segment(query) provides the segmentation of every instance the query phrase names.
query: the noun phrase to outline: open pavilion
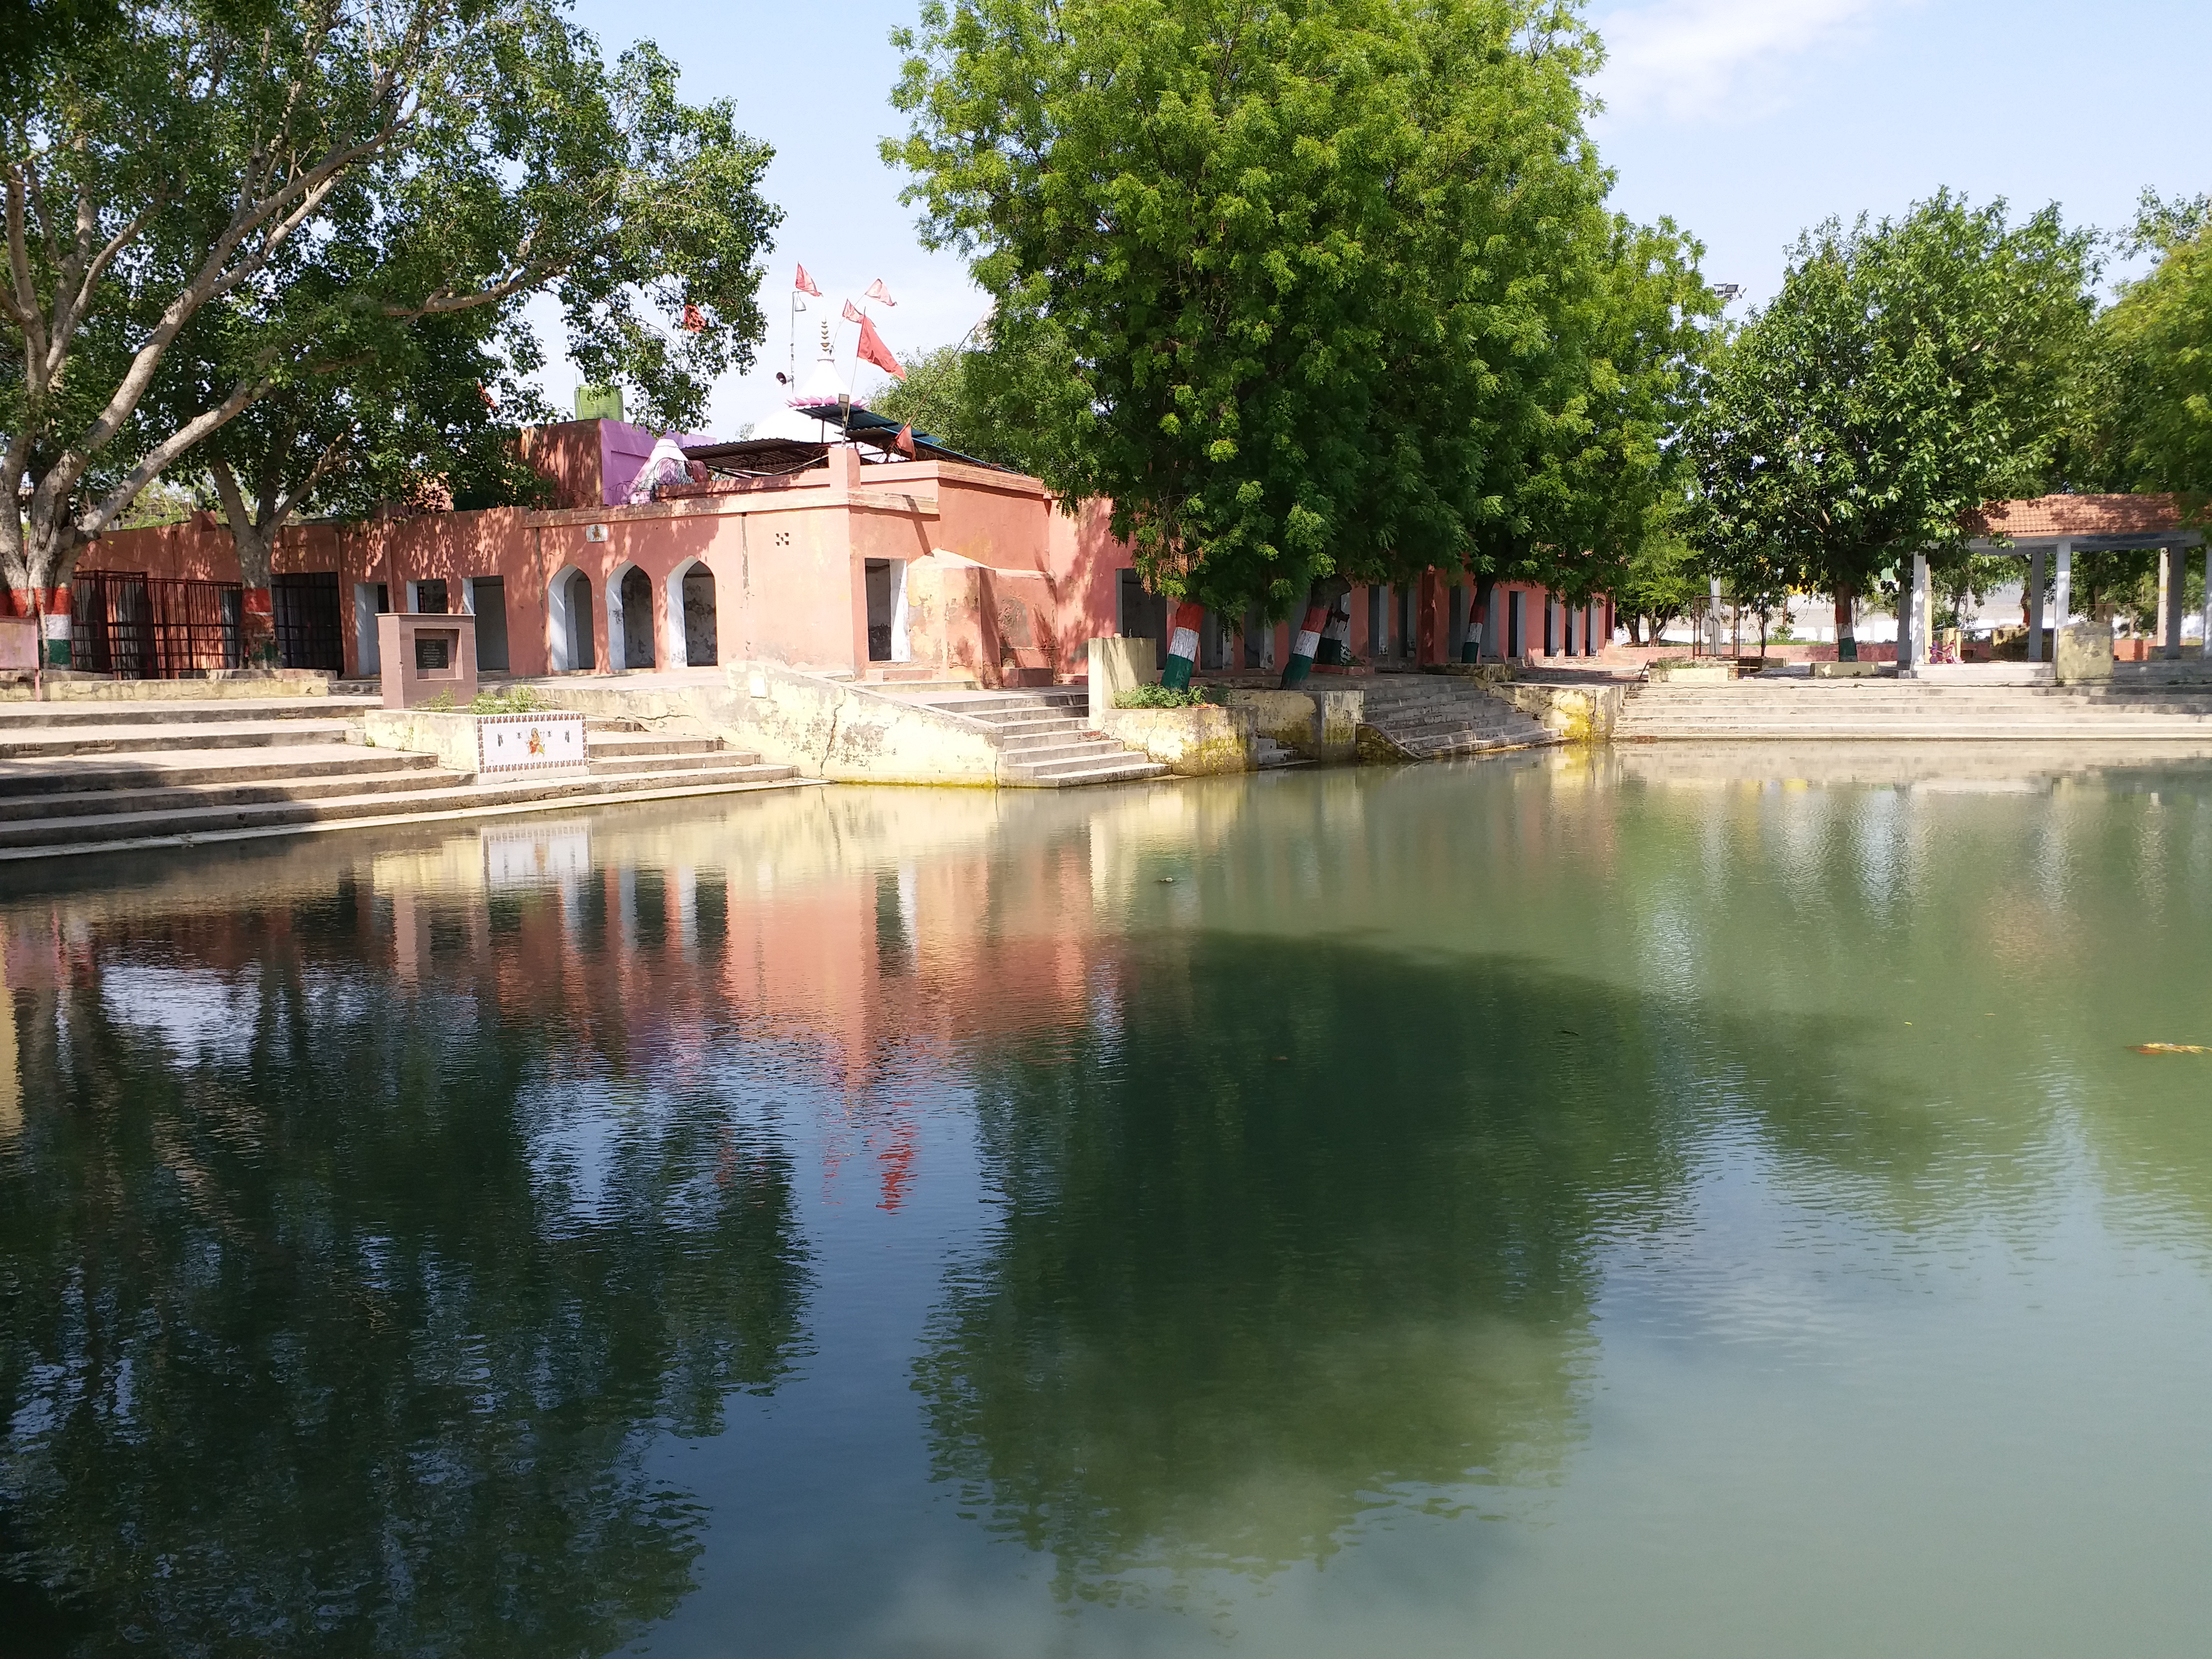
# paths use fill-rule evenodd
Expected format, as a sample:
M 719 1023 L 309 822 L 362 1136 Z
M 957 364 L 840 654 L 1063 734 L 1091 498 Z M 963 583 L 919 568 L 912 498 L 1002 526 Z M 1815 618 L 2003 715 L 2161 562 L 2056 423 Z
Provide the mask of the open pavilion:
M 2075 552 L 2156 549 L 2161 555 L 2160 649 L 2167 659 L 2180 657 L 2186 550 L 2203 545 L 2202 532 L 2185 526 L 2179 500 L 2172 495 L 2063 495 L 1988 503 L 1971 523 L 1977 534 L 1970 544 L 1976 551 L 2024 553 L 2027 560 L 2028 647 L 2030 660 L 2042 660 L 2045 627 L 2045 595 L 2047 575 L 2051 584 L 2051 626 L 2064 628 L 2072 618 L 2072 560 Z M 2207 551 L 2204 639 L 2212 642 L 2212 551 Z M 1917 640 L 1916 660 L 1925 659 L 1924 629 Z

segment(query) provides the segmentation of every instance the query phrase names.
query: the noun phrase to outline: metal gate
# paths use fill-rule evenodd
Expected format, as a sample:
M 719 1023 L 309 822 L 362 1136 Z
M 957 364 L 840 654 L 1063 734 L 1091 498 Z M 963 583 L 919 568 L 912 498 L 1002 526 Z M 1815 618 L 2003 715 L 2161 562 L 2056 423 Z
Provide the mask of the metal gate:
M 71 585 L 72 665 L 88 671 L 130 678 L 169 678 L 242 666 L 243 597 L 240 584 L 149 577 L 136 574 L 79 570 Z
M 343 641 L 339 579 L 336 571 L 274 574 L 271 580 L 273 620 L 281 665 L 287 668 L 343 672 Z

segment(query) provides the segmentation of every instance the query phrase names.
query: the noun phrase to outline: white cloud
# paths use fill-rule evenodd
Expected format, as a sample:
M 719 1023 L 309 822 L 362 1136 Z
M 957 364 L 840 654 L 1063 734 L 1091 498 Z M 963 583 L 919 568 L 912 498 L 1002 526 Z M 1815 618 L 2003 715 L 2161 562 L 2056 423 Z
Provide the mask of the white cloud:
M 1788 100 L 1792 62 L 1863 37 L 1875 14 L 1893 9 L 1898 0 L 1658 0 L 1658 3 L 1613 11 L 1595 20 L 1607 46 L 1607 61 L 1593 88 L 1616 118 L 1656 117 L 1679 121 L 1720 120 L 1765 115 Z

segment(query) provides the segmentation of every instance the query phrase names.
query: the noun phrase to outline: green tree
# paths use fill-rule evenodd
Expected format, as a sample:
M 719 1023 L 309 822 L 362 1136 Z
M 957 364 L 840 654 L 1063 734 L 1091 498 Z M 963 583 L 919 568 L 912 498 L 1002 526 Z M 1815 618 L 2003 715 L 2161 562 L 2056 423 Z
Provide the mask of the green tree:
M 1662 514 L 1653 519 L 1644 541 L 1614 579 L 1610 591 L 1632 642 L 1654 641 L 1676 619 L 1689 613 L 1708 591 L 1701 554 L 1683 535 L 1675 518 Z
M 1036 435 L 1024 460 L 1066 499 L 1107 498 L 1153 589 L 1237 615 L 1254 602 L 1280 616 L 1330 579 L 1396 575 L 1462 560 L 1482 526 L 1517 523 L 1511 493 L 1563 453 L 1554 428 L 1601 421 L 1561 389 L 1560 352 L 1616 246 L 1602 172 L 1581 127 L 1596 41 L 1569 9 L 1541 0 L 1279 0 L 1237 9 L 1193 0 L 931 0 L 917 29 L 893 35 L 909 57 L 893 100 L 913 124 L 884 155 L 910 169 L 928 240 L 963 249 L 996 307 L 987 373 L 1026 385 Z M 1524 507 L 1521 545 L 1538 538 L 1557 514 Z
M 2149 275 L 2126 285 L 2100 322 L 2107 398 L 2104 483 L 2111 488 L 2178 492 L 2192 518 L 2201 522 L 2212 490 L 2212 228 L 2204 199 L 2166 204 L 2147 194 L 2130 241 L 2134 248 L 2154 252 L 2158 261 Z
M 1039 473 L 1050 464 L 1044 459 L 1047 441 L 1035 417 L 1036 400 L 1044 383 L 1065 371 L 1057 361 L 1039 362 L 994 344 L 988 323 L 976 331 L 977 345 L 951 344 L 908 359 L 905 380 L 891 384 L 871 400 L 874 410 L 909 424 L 947 447 L 996 464 Z
M 543 494 L 543 480 L 522 461 L 516 441 L 518 425 L 553 415 L 520 373 L 538 367 L 535 339 L 526 329 L 502 325 L 499 309 L 483 307 L 413 320 L 404 328 L 376 331 L 378 349 L 326 337 L 304 368 L 295 368 L 178 464 L 222 509 L 247 588 L 268 586 L 276 539 L 288 523 L 312 510 L 363 516 L 381 503 L 433 499 L 462 507 L 532 501 Z M 172 353 L 147 410 L 149 425 L 173 422 L 218 398 L 234 358 L 196 354 L 190 333 Z
M 2013 226 L 2002 200 L 1978 209 L 1944 191 L 1893 221 L 1829 222 L 1800 239 L 1779 294 L 1720 354 L 1687 433 L 1698 486 L 1695 538 L 1724 573 L 1773 568 L 1792 585 L 1833 592 L 1841 603 L 1879 586 L 1883 571 L 1922 551 L 1939 558 L 1964 552 L 1966 515 L 1989 498 L 2041 493 L 2069 428 L 2079 418 L 2093 309 L 2088 287 L 2096 269 L 2092 235 L 2064 228 L 2054 207 Z
M 572 356 L 587 378 L 639 386 L 656 416 L 676 423 L 698 409 L 714 375 L 745 363 L 762 330 L 757 258 L 777 216 L 757 191 L 770 152 L 738 132 L 728 103 L 692 107 L 676 96 L 674 66 L 649 44 L 633 48 L 611 68 L 549 0 L 269 1 L 247 11 L 215 0 L 170 0 L 134 9 L 91 50 L 57 52 L 5 113 L 0 143 L 10 265 L 0 289 L 0 338 L 12 361 L 0 390 L 0 571 L 12 585 L 45 586 L 66 580 L 81 543 L 112 522 L 142 487 L 343 337 L 356 353 L 413 322 L 550 291 L 560 302 Z M 180 337 L 211 307 L 225 310 L 221 394 L 173 423 L 137 420 Z M 702 327 L 670 331 L 688 305 Z
M 1492 476 L 1503 511 L 1477 526 L 1467 562 L 1481 578 L 1534 580 L 1579 604 L 1603 591 L 1619 595 L 1641 559 L 1675 534 L 1687 471 L 1679 435 L 1692 405 L 1711 349 L 1720 302 L 1698 271 L 1703 248 L 1667 221 L 1644 228 L 1618 215 L 1593 214 L 1580 246 L 1597 253 L 1556 273 L 1563 309 L 1530 386 L 1521 448 L 1493 463 Z

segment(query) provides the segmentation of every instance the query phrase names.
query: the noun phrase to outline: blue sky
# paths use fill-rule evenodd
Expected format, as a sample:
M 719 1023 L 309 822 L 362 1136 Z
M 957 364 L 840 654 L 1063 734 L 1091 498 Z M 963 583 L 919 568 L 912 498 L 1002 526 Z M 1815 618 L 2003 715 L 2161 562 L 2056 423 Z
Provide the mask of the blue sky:
M 1754 301 L 1772 294 L 1796 233 L 1828 216 L 1893 212 L 1946 185 L 1980 200 L 2002 194 L 2022 210 L 2056 200 L 2071 222 L 2124 226 L 2144 186 L 2168 195 L 2212 191 L 2212 134 L 2186 94 L 2198 66 L 2212 60 L 2212 6 L 2204 0 L 1649 0 L 1590 8 L 1610 55 L 1595 89 L 1607 106 L 1593 127 L 1602 156 L 1617 174 L 1614 205 L 1642 221 L 1668 215 L 1706 245 L 1709 277 L 1742 284 Z M 732 97 L 744 127 L 777 149 L 767 188 L 786 212 L 763 293 L 771 329 L 755 371 L 718 386 L 709 426 L 726 436 L 781 398 L 771 374 L 788 361 L 790 267 L 803 261 L 825 292 L 802 325 L 800 368 L 811 359 L 814 324 L 880 276 L 900 303 L 878 316 L 883 334 L 902 356 L 960 338 L 984 309 L 957 256 L 923 250 L 876 143 L 902 127 L 886 100 L 899 64 L 887 35 L 917 10 L 914 0 L 836 12 L 809 6 L 713 5 L 696 0 L 579 0 L 574 15 L 612 53 L 639 37 L 653 38 L 684 67 L 687 97 Z M 565 406 L 575 378 L 562 362 L 546 374 L 547 392 Z M 862 394 L 882 377 L 863 368 Z

